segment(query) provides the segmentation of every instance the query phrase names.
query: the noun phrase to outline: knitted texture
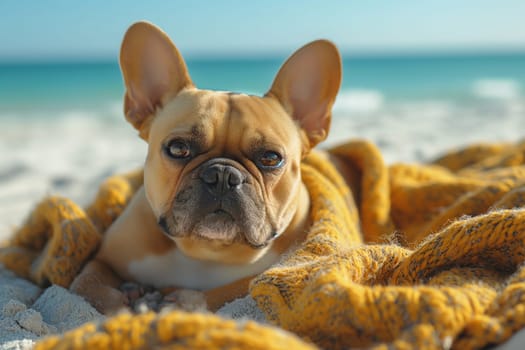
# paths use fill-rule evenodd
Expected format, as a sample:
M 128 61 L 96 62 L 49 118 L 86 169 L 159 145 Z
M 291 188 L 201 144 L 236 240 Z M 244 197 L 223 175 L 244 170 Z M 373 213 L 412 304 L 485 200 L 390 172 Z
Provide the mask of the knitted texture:
M 141 186 L 143 177 L 142 170 L 123 175 L 111 177 L 102 184 L 94 201 L 85 211 L 68 199 L 54 196 L 45 198 L 39 203 L 22 226 L 15 232 L 13 236 L 0 251 L 0 262 L 18 274 L 35 282 L 41 286 L 56 284 L 67 288 L 79 272 L 86 261 L 96 250 L 102 238 L 102 234 L 122 212 L 136 190 Z
M 99 325 L 89 323 L 65 334 L 61 337 L 50 337 L 36 344 L 34 350 L 51 349 L 55 350 L 68 349 L 83 349 L 87 350 L 100 349 L 170 349 L 174 350 L 201 349 L 275 350 L 282 349 L 312 350 L 316 347 L 306 343 L 294 335 L 279 329 L 260 325 L 253 321 L 237 322 L 220 318 L 213 315 L 173 311 L 169 313 L 158 314 L 150 313 L 137 315 L 125 314 L 116 316 Z
M 353 141 L 329 151 L 353 169 L 359 185 L 351 191 L 326 157 L 314 152 L 303 161 L 302 175 L 312 200 L 310 215 L 312 225 L 304 242 L 277 265 L 252 280 L 250 292 L 271 323 L 300 337 L 302 341 L 275 328 L 223 320 L 212 315 L 190 314 L 174 311 L 166 314 L 122 315 L 110 319 L 100 325 L 88 324 L 64 335 L 49 338 L 37 344 L 37 349 L 70 348 L 242 348 L 306 349 L 315 346 L 331 349 L 343 349 L 352 347 L 378 349 L 477 349 L 501 343 L 525 326 L 525 204 L 525 144 L 476 145 L 447 154 L 431 164 L 421 165 L 399 164 L 386 167 L 376 146 L 362 141 Z M 34 212 L 5 248 L 0 249 L 0 261 L 24 276 L 40 283 L 69 283 L 97 246 L 102 232 L 118 215 L 141 182 L 140 174 L 109 179 L 93 205 L 86 212 L 64 199 L 46 199 Z M 108 183 L 113 183 L 111 192 L 107 190 Z

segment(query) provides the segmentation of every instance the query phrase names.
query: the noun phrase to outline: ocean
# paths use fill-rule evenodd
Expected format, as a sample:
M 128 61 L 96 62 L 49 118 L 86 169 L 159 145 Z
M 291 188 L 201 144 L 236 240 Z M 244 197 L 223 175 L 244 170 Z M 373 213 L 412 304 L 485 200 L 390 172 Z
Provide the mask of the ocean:
M 117 62 L 90 62 L 86 63 L 0 63 L 0 238 L 6 236 L 41 198 L 48 194 L 65 195 L 85 204 L 92 198 L 101 180 L 111 174 L 140 167 L 143 163 L 146 147 L 131 126 L 125 122 L 122 111 L 123 84 Z M 525 137 L 525 54 L 494 54 L 483 55 L 437 55 L 378 57 L 348 57 L 344 59 L 344 76 L 341 90 L 333 110 L 332 132 L 322 148 L 353 138 L 369 139 L 380 147 L 388 163 L 428 161 L 447 150 L 473 142 L 516 141 Z M 191 59 L 187 62 L 193 81 L 200 88 L 262 94 L 268 89 L 285 57 L 262 59 Z

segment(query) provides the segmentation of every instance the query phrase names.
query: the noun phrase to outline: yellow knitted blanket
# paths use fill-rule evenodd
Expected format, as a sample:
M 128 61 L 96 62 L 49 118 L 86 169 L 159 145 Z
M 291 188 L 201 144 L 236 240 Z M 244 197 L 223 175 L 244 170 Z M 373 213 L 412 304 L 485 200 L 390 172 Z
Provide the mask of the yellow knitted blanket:
M 309 349 L 313 348 L 342 349 L 353 347 L 380 349 L 477 349 L 501 343 L 525 325 L 525 154 L 525 144 L 476 145 L 449 154 L 428 165 L 385 165 L 376 147 L 364 141 L 354 141 L 329 151 L 348 164 L 357 185 L 352 192 L 332 165 L 321 155 L 313 153 L 302 163 L 303 177 L 312 198 L 311 217 L 313 224 L 304 243 L 278 265 L 252 280 L 250 293 L 274 327 L 223 320 L 214 315 L 192 314 L 176 311 L 162 314 L 120 315 L 99 324 L 87 324 L 66 334 L 45 339 L 37 344 L 36 349 L 154 348 Z M 42 285 L 53 283 L 67 287 L 97 246 L 105 229 L 121 212 L 142 181 L 141 172 L 111 178 L 103 185 L 96 200 L 88 209 L 83 210 L 67 199 L 47 198 L 39 205 L 0 253 L 0 261 L 21 275 Z

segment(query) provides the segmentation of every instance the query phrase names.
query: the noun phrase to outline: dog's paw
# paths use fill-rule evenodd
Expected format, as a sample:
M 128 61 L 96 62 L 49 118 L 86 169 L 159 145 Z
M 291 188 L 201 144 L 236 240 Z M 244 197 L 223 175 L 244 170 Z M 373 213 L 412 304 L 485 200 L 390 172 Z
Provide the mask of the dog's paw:
M 206 300 L 205 294 L 199 291 L 186 289 L 178 289 L 170 293 L 165 296 L 160 306 L 161 309 L 169 308 L 173 308 L 191 312 L 197 311 L 198 312 L 204 312 L 208 310 Z
M 151 288 L 134 282 L 124 282 L 119 286 L 119 290 L 126 296 L 130 305 L 131 305 L 137 300 L 141 298 L 147 293 L 151 291 Z
M 80 274 L 73 282 L 70 287 L 70 290 L 74 293 L 82 297 L 100 312 L 105 315 L 110 315 L 115 314 L 123 310 L 129 310 L 129 300 L 127 296 L 119 290 L 109 286 L 100 283 L 98 277 L 92 274 Z
M 146 293 L 138 299 L 134 301 L 134 302 L 131 306 L 132 310 L 138 313 L 143 313 L 151 310 L 156 311 L 160 311 L 160 305 L 162 304 L 163 296 L 159 291 L 153 291 Z
M 118 288 L 126 297 L 128 302 L 128 306 L 136 313 L 142 313 L 151 310 L 158 311 L 163 298 L 162 294 L 156 290 L 152 287 L 133 282 L 125 282 Z
M 104 286 L 100 286 L 99 293 L 98 297 L 88 300 L 98 311 L 105 315 L 113 315 L 123 311 L 129 311 L 129 301 L 126 295 L 116 289 L 109 287 Z

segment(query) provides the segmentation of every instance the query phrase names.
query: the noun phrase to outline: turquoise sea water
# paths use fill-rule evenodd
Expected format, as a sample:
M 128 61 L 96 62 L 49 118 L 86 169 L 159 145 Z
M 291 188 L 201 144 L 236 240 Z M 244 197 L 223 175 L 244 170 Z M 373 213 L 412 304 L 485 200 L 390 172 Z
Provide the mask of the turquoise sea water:
M 344 76 L 342 91 L 348 91 L 353 89 L 376 91 L 388 100 L 450 99 L 455 100 L 467 99 L 471 97 L 476 84 L 481 80 L 507 81 L 507 87 L 518 89 L 525 87 L 525 53 L 519 54 L 443 56 L 395 57 L 357 57 L 344 59 Z M 91 108 L 120 100 L 123 92 L 122 82 L 117 62 L 96 62 L 92 63 L 0 63 L 0 117 L 23 110 L 44 109 Z M 262 94 L 267 90 L 284 59 L 278 58 L 269 59 L 223 59 L 189 60 L 188 64 L 191 76 L 198 87 L 203 88 Z

